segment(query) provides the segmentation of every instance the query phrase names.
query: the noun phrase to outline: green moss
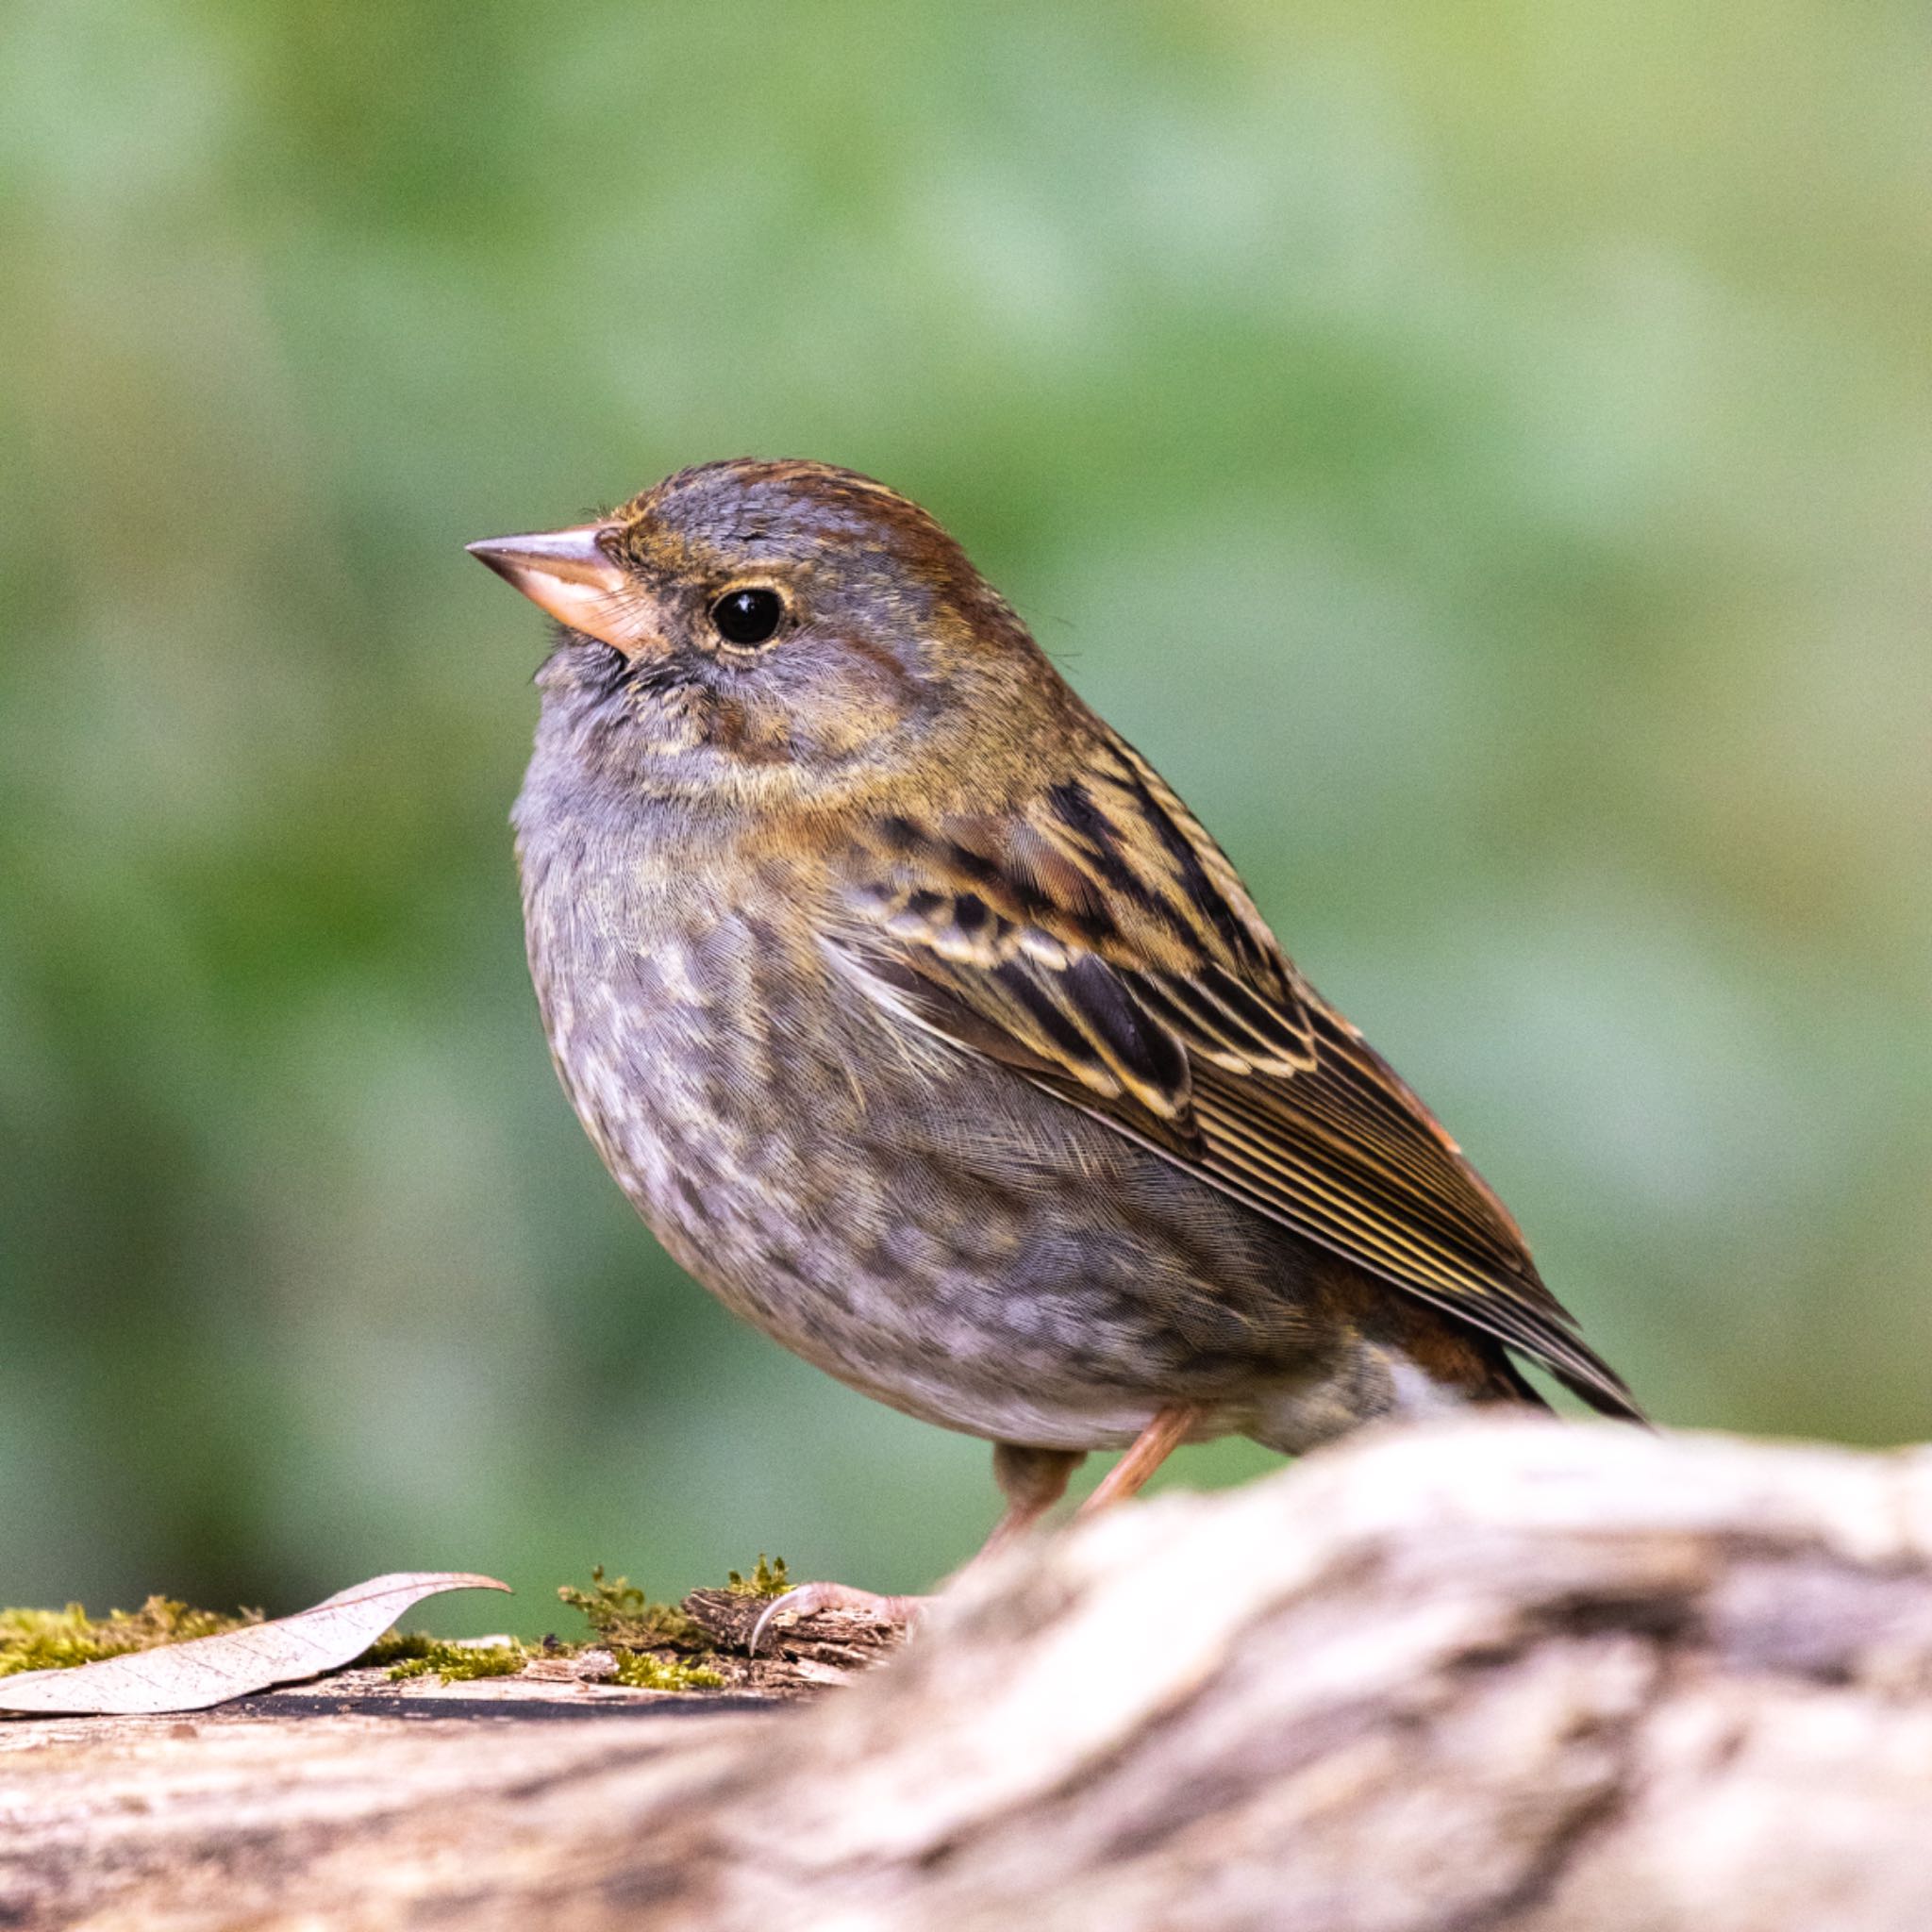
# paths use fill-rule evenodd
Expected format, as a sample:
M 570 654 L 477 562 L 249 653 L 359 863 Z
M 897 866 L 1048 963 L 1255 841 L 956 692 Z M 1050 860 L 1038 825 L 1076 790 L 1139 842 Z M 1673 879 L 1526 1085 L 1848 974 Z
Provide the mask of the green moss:
M 605 1681 L 651 1690 L 679 1691 L 722 1688 L 725 1679 L 715 1670 L 680 1661 L 665 1660 L 646 1652 L 620 1651 L 613 1653 L 614 1665 Z
M 655 1690 L 684 1691 L 722 1688 L 725 1680 L 720 1673 L 705 1664 L 651 1654 L 673 1646 L 700 1651 L 706 1635 L 678 1607 L 647 1599 L 643 1591 L 621 1576 L 610 1579 L 600 1565 L 592 1570 L 589 1591 L 565 1586 L 558 1589 L 559 1600 L 578 1610 L 590 1624 L 594 1646 L 610 1650 L 613 1665 L 602 1681 Z M 585 1648 L 546 1640 L 546 1648 L 566 1654 Z M 760 1558 L 760 1574 L 767 1577 L 772 1574 Z
M 438 1641 L 424 1633 L 400 1631 L 392 1629 L 375 1640 L 365 1651 L 353 1660 L 352 1668 L 380 1667 L 426 1657 Z
M 105 1619 L 90 1619 L 81 1604 L 71 1603 L 60 1610 L 0 1608 L 0 1675 L 44 1669 L 74 1667 L 111 1657 L 216 1634 L 262 1620 L 258 1610 L 230 1614 L 196 1609 L 179 1601 L 151 1595 L 137 1612 L 112 1610 Z
M 728 1572 L 728 1587 L 733 1593 L 755 1598 L 770 1598 L 781 1595 L 791 1587 L 785 1559 L 780 1557 L 769 1562 L 761 1551 L 755 1568 L 748 1577 L 734 1570 Z
M 586 1592 L 569 1586 L 558 1587 L 559 1600 L 581 1612 L 597 1637 L 608 1642 L 637 1648 L 683 1641 L 697 1634 L 694 1624 L 675 1606 L 648 1600 L 642 1591 L 621 1576 L 609 1581 L 600 1564 L 591 1571 L 591 1589 Z
M 519 1674 L 527 1659 L 523 1646 L 515 1642 L 484 1646 L 460 1644 L 415 1636 L 399 1639 L 400 1655 L 396 1655 L 388 1671 L 389 1678 L 398 1681 L 435 1674 L 447 1682 Z
M 523 1646 L 515 1641 L 482 1646 L 451 1642 L 421 1633 L 391 1630 L 379 1638 L 355 1660 L 355 1667 L 387 1667 L 391 1681 L 434 1675 L 452 1681 L 517 1674 L 528 1657 Z

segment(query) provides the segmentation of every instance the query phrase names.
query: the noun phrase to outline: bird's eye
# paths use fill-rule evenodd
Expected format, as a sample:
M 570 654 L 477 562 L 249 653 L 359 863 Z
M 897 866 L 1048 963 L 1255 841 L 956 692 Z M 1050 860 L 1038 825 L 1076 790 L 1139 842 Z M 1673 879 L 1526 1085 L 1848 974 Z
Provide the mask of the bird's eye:
M 710 619 L 717 631 L 727 642 L 741 646 L 755 646 L 768 641 L 776 632 L 785 614 L 785 605 L 778 593 L 767 588 L 756 587 L 732 591 L 718 598 L 711 608 Z

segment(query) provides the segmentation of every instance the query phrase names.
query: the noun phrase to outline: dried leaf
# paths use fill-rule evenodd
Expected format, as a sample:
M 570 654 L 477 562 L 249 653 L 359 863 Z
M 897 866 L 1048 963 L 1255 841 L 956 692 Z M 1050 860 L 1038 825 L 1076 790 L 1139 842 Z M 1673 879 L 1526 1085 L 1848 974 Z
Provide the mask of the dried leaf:
M 397 1573 L 358 1584 L 291 1617 L 74 1667 L 20 1674 L 0 1679 L 0 1709 L 45 1714 L 133 1714 L 198 1710 L 276 1684 L 310 1677 L 351 1662 L 414 1604 L 430 1595 L 460 1589 L 508 1590 L 507 1584 L 468 1573 Z

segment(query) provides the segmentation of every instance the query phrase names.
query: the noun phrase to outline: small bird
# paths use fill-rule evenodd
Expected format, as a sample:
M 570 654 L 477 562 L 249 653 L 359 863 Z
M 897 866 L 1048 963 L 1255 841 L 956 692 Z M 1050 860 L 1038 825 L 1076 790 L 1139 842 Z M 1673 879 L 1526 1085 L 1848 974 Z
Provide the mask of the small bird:
M 532 760 L 513 813 L 532 975 L 558 1075 L 606 1165 L 675 1258 L 736 1313 L 850 1386 L 917 1418 L 990 1440 L 1006 1510 L 986 1547 L 1001 1546 L 1049 1511 L 1088 1451 L 1125 1450 L 1087 1507 L 1133 1494 L 1177 1444 L 1237 1434 L 1293 1455 L 1367 1423 L 1482 1404 L 1541 1406 L 1513 1352 L 1609 1415 L 1641 1421 L 1630 1392 L 1542 1284 L 1515 1222 L 1420 1100 L 1291 964 L 1222 850 L 1147 761 L 1074 694 L 1012 610 L 928 512 L 868 476 L 810 461 L 744 459 L 684 469 L 595 523 L 468 546 L 557 620 Z M 903 1618 L 913 1602 L 823 1582 L 792 1591 L 783 1613 L 854 1605 Z

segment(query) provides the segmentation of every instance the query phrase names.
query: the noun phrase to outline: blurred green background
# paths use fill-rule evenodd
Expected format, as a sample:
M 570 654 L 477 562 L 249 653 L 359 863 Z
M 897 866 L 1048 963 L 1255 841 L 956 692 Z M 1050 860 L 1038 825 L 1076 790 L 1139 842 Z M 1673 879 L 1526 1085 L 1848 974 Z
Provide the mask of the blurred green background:
M 780 1549 L 798 1573 L 911 1588 L 966 1555 L 994 1512 L 985 1448 L 871 1407 L 735 1324 L 663 1260 L 601 1170 L 553 1082 L 527 987 L 505 816 L 527 749 L 541 620 L 461 554 L 465 539 L 573 520 L 689 461 L 748 451 L 855 464 L 926 501 L 1011 596 L 1082 690 L 1158 763 L 1224 839 L 1303 966 L 1430 1098 L 1525 1224 L 1548 1278 L 1664 1420 L 1875 1443 L 1926 1435 L 1932 1347 L 1932 25 L 1922 5 L 1241 5 L 928 8 L 9 0 L 0 41 L 0 1601 L 133 1602 L 149 1590 L 284 1609 L 385 1568 L 482 1567 L 516 1582 L 518 1628 L 556 1624 L 549 1590 L 599 1559 L 670 1592 Z M 1178 1457 L 1171 1481 L 1235 1481 L 1272 1460 L 1240 1444 Z

